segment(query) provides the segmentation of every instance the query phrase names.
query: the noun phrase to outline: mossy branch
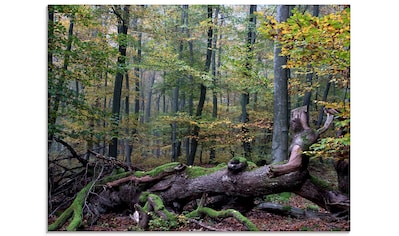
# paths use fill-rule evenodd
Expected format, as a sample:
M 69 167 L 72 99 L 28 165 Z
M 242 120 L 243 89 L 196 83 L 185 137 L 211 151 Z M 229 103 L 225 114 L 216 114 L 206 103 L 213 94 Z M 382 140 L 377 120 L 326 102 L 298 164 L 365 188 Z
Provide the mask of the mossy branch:
M 207 215 L 212 218 L 224 218 L 233 217 L 243 224 L 251 231 L 259 231 L 259 230 L 255 225 L 255 224 L 250 221 L 247 217 L 243 216 L 240 212 L 233 209 L 229 209 L 218 211 L 215 210 L 207 207 L 198 207 L 197 209 L 187 214 L 186 217 L 189 218 L 199 217 L 204 214 Z
M 54 223 L 49 226 L 48 227 L 48 231 L 53 231 L 58 229 L 63 226 L 66 222 L 66 221 L 72 217 L 71 223 L 67 226 L 66 230 L 71 231 L 75 231 L 80 225 L 82 221 L 83 209 L 83 205 L 87 194 L 90 189 L 94 183 L 95 182 L 92 182 L 87 185 L 80 191 L 79 192 L 76 197 L 72 204 L 68 207 Z

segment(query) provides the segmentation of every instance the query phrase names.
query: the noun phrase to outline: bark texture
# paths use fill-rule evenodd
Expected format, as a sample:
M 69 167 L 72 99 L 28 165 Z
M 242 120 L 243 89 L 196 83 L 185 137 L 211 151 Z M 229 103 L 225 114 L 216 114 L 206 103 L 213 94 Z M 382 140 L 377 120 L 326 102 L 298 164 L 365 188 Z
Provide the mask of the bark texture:
M 289 117 L 288 112 L 288 70 L 282 67 L 287 64 L 287 58 L 283 56 L 280 56 L 281 52 L 281 48 L 277 41 L 274 47 L 274 116 L 273 129 L 272 152 L 272 158 L 273 163 L 281 162 L 287 159 L 288 147 L 288 121 Z M 277 21 L 282 22 L 286 21 L 289 16 L 289 5 L 278 5 L 277 10 Z

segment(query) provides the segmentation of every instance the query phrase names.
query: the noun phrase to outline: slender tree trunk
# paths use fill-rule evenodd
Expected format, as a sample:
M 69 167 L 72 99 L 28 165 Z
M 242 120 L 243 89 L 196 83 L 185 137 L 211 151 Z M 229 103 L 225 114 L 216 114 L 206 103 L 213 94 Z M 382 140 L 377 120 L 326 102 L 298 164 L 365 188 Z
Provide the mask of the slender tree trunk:
M 242 128 L 243 138 L 242 142 L 244 150 L 244 157 L 251 161 L 251 156 L 252 150 L 248 135 L 249 135 L 249 130 L 245 124 L 249 122 L 249 117 L 247 111 L 247 106 L 249 103 L 249 99 L 250 95 L 248 90 L 246 88 L 241 95 L 241 106 L 242 110 L 241 117 L 241 121 L 243 124 Z M 253 46 L 255 42 L 255 38 L 256 18 L 254 12 L 256 11 L 257 5 L 250 5 L 249 14 L 249 20 L 247 40 L 247 50 L 246 67 L 245 76 L 249 79 L 251 75 L 250 71 L 252 70 L 252 61 L 253 57 L 252 54 L 253 50 Z
M 118 68 L 116 75 L 114 88 L 112 110 L 112 123 L 113 137 L 109 146 L 109 156 L 117 158 L 118 150 L 118 130 L 120 115 L 121 97 L 123 80 L 123 76 L 125 73 L 126 49 L 127 45 L 126 40 L 128 28 L 128 22 L 129 6 L 124 6 L 122 11 L 117 10 L 115 5 L 114 12 L 117 16 L 118 20 L 118 32 L 119 44 L 118 48 L 119 52 L 118 60 L 117 65 L 118 63 L 117 69 Z
M 212 45 L 213 43 L 212 50 L 212 56 L 211 61 L 212 59 L 211 68 L 213 81 L 212 82 L 213 91 L 212 92 L 212 102 L 213 106 L 212 113 L 212 117 L 216 119 L 217 117 L 218 104 L 217 103 L 217 91 L 216 93 L 217 87 L 216 66 L 216 57 L 217 37 L 218 37 L 217 33 L 217 29 L 214 29 L 213 40 Z M 216 142 L 212 141 L 210 149 L 210 162 L 213 162 L 216 157 L 216 150 L 214 146 Z M 215 10 L 214 23 L 216 25 L 218 24 L 219 6 L 217 6 Z
M 309 120 L 310 111 L 311 101 L 312 92 L 310 91 L 308 92 L 306 92 L 304 98 L 303 102 L 303 106 L 307 106 L 307 116 Z M 309 72 L 306 76 L 306 82 L 309 87 L 312 85 L 312 81 L 313 77 L 318 76 L 312 72 Z M 313 13 L 312 11 L 313 16 L 314 16 L 318 17 L 319 13 L 319 7 L 318 5 L 314 5 L 313 8 Z M 312 68 L 313 67 L 309 66 L 309 69 L 312 70 Z
M 146 103 L 147 105 L 145 106 L 144 121 L 145 123 L 149 122 L 151 115 L 151 106 L 152 102 L 153 86 L 155 81 L 156 73 L 157 72 L 151 72 L 150 79 L 149 90 L 148 88 Z M 159 102 L 158 105 L 159 107 Z
M 198 142 L 199 131 L 200 129 L 198 125 L 195 125 L 192 133 L 194 138 L 192 139 L 189 158 L 188 157 L 187 164 L 189 165 L 193 165 L 197 148 Z M 212 49 L 213 28 L 211 25 L 208 29 L 207 51 L 206 56 L 205 68 L 205 72 L 208 73 L 210 68 L 211 61 Z M 200 89 L 200 96 L 198 106 L 197 105 L 196 117 L 199 118 L 202 116 L 202 113 L 205 101 L 206 95 L 206 91 L 207 89 L 203 82 L 202 84 L 201 82 Z M 212 23 L 212 15 L 213 11 L 212 6 L 208 5 L 208 21 Z
M 107 110 L 107 97 L 105 94 L 103 102 L 103 109 L 104 115 Z M 104 90 L 106 90 L 108 85 L 108 78 L 107 80 L 108 75 L 106 71 L 105 73 L 104 84 Z M 102 154 L 105 155 L 106 151 L 107 153 L 106 146 L 106 140 L 107 139 L 103 138 L 102 146 L 104 146 L 104 148 L 102 150 Z M 105 129 L 107 125 L 107 123 L 104 118 L 103 125 L 103 129 Z M 108 69 L 108 64 L 107 67 Z
M 181 143 L 179 139 L 178 141 L 177 134 L 177 125 L 176 121 L 173 121 L 171 125 L 172 131 L 171 137 L 172 147 L 172 156 L 171 161 L 174 162 L 178 160 L 180 145 Z M 178 111 L 179 111 L 179 94 L 180 84 L 182 80 L 181 76 L 180 74 L 178 79 L 177 79 L 175 87 L 173 91 L 172 108 L 173 117 L 174 116 L 176 116 Z M 180 25 L 184 25 L 186 21 L 186 12 L 185 14 L 186 9 L 183 5 L 181 8 L 181 14 Z M 182 61 L 183 46 L 183 42 L 184 41 L 180 40 L 178 53 L 179 53 L 178 57 L 180 61 L 181 59 Z M 183 37 L 184 29 L 184 27 L 180 27 L 181 29 L 179 33 L 180 33 L 181 37 Z M 176 29 L 176 33 L 178 33 L 177 31 Z
M 188 112 L 190 116 L 193 116 L 193 109 L 194 105 L 193 104 L 193 92 L 192 88 L 189 89 L 188 106 Z M 190 66 L 194 66 L 194 54 L 193 43 L 190 39 L 190 41 L 188 41 L 189 50 L 189 54 Z M 189 137 L 187 137 L 185 142 L 186 152 L 186 159 L 189 160 L 190 153 L 191 141 L 192 139 Z M 189 17 L 188 13 L 189 5 L 183 5 L 183 7 L 186 12 L 186 24 L 188 27 L 189 23 Z M 189 75 L 189 83 L 193 85 L 194 80 L 192 75 Z M 187 38 L 191 38 L 190 28 L 187 28 L 186 35 L 187 33 Z M 190 134 L 191 132 L 191 125 L 189 125 L 187 129 L 187 133 Z
M 288 109 L 288 78 L 287 69 L 282 67 L 282 66 L 287 64 L 287 58 L 283 56 L 280 56 L 281 51 L 281 47 L 278 42 L 275 42 L 274 51 L 274 122 L 273 129 L 272 152 L 272 162 L 275 163 L 285 161 L 288 157 L 288 116 L 289 118 Z M 277 22 L 283 22 L 287 20 L 289 16 L 289 5 L 278 5 L 277 10 Z
M 130 109 L 129 92 L 130 94 L 129 77 L 127 72 L 125 75 L 125 83 L 127 94 L 126 92 L 125 101 L 125 113 L 127 121 L 127 125 L 125 129 L 126 138 L 125 139 L 125 160 L 128 165 L 132 164 L 131 163 L 131 157 L 132 147 L 131 140 L 129 137 L 129 123 L 130 116 L 129 118 Z

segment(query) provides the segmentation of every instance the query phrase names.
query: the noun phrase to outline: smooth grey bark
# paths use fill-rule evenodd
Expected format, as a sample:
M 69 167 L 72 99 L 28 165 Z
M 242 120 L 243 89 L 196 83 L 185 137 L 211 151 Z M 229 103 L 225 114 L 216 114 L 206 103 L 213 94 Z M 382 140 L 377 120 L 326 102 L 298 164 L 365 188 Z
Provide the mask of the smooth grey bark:
M 213 77 L 212 85 L 213 89 L 212 94 L 212 105 L 213 103 L 212 116 L 213 118 L 217 118 L 218 105 L 217 98 L 217 91 L 216 93 L 217 88 L 217 84 L 216 69 L 217 71 L 216 64 L 216 57 L 217 41 L 218 33 L 216 27 L 214 30 L 213 40 L 212 45 L 213 43 L 212 50 L 212 54 L 211 61 L 212 59 L 211 67 L 212 79 Z M 210 155 L 209 153 L 210 161 L 211 163 L 216 157 L 216 150 L 214 146 L 216 142 L 212 142 L 210 149 Z M 215 10 L 214 23 L 216 25 L 218 24 L 219 6 L 217 6 Z
M 288 158 L 288 134 L 289 116 L 288 112 L 289 108 L 288 105 L 288 76 L 287 69 L 282 67 L 287 64 L 287 58 L 284 56 L 280 56 L 281 52 L 281 47 L 278 42 L 275 42 L 274 49 L 274 117 L 273 128 L 272 151 L 272 163 L 282 162 Z M 284 22 L 288 19 L 289 15 L 289 5 L 277 5 L 277 22 Z
M 116 6 L 113 8 L 114 12 L 117 17 L 118 21 L 118 37 L 122 37 L 123 40 L 119 40 L 119 47 L 118 45 L 119 55 L 117 61 L 117 65 L 118 69 L 116 73 L 114 88 L 112 108 L 112 123 L 113 137 L 109 146 L 109 156 L 117 158 L 118 142 L 118 130 L 120 115 L 121 99 L 123 80 L 123 76 L 125 73 L 126 56 L 126 52 L 127 44 L 125 39 L 127 35 L 128 29 L 128 22 L 129 6 L 126 5 L 120 10 L 114 9 L 119 6 Z
M 156 76 L 156 72 L 151 72 L 149 82 L 149 87 L 147 92 L 146 107 L 145 105 L 144 121 L 145 123 L 149 122 L 149 121 L 151 117 L 151 109 L 152 99 L 153 91 L 153 87 L 155 80 Z M 159 103 L 158 101 L 158 105 L 159 107 Z
M 193 104 L 193 92 L 192 88 L 189 89 L 188 100 L 188 112 L 190 116 L 193 116 L 193 109 L 194 105 Z M 188 41 L 189 53 L 189 58 L 190 66 L 194 66 L 194 52 L 192 39 Z M 188 160 L 190 155 L 191 139 L 192 138 L 188 137 L 185 140 L 186 159 Z M 189 8 L 189 5 L 183 5 L 183 7 L 185 15 L 185 25 L 189 26 L 189 16 L 188 12 Z M 191 34 L 188 26 L 186 29 L 186 34 L 187 38 L 191 38 Z M 189 83 L 193 85 L 194 79 L 193 81 L 193 77 L 190 73 L 189 78 Z M 187 133 L 191 133 L 191 125 L 189 125 L 187 129 Z

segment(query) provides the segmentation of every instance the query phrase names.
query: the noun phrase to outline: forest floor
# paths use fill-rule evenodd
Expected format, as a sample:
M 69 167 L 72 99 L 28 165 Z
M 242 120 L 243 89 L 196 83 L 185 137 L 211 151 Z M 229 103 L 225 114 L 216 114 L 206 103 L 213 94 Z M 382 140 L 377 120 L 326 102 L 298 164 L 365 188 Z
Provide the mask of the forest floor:
M 254 209 L 244 214 L 244 215 L 255 224 L 260 231 L 350 231 L 350 220 L 339 219 L 332 217 L 310 218 L 297 218 L 289 216 L 283 216 L 269 213 L 259 209 Z M 171 229 L 167 227 L 150 227 L 150 231 L 209 231 L 213 230 L 222 231 L 245 231 L 248 229 L 234 218 L 228 218 L 220 220 L 216 220 L 206 217 L 201 220 L 201 224 L 206 225 L 206 228 L 194 222 L 188 222 L 182 225 L 178 228 Z M 129 215 L 112 213 L 101 215 L 95 225 L 90 225 L 84 219 L 84 224 L 81 230 L 88 231 L 134 231 L 139 230 Z M 311 202 L 297 195 L 290 193 L 288 197 L 282 198 L 278 195 L 268 199 L 275 203 L 298 208 L 305 210 L 312 210 L 321 213 L 327 213 L 324 209 L 319 208 Z M 336 186 L 336 176 L 332 165 L 322 164 L 317 161 L 309 165 L 309 171 L 314 175 L 326 181 L 332 186 Z M 55 219 L 50 217 L 48 221 L 50 225 Z

